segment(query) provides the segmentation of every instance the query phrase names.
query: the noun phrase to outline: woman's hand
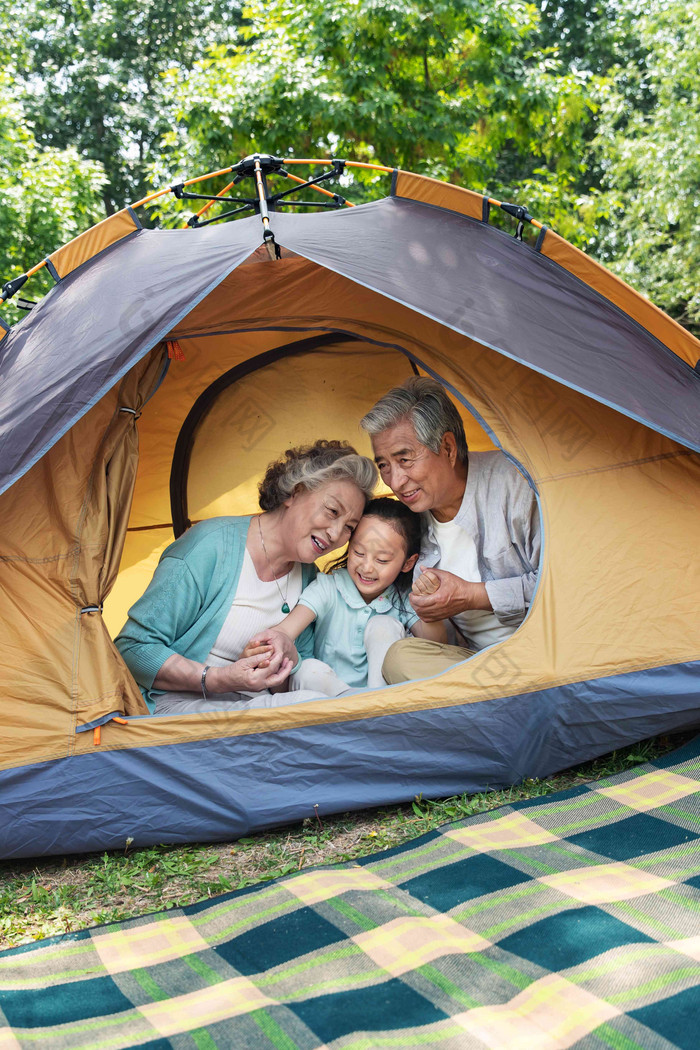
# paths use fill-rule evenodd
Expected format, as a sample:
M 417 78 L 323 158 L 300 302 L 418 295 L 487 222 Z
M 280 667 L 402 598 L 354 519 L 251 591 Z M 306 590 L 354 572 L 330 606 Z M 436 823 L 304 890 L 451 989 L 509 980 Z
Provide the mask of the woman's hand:
M 269 656 L 260 656 L 244 657 L 224 667 L 211 666 L 207 674 L 207 692 L 211 695 L 232 692 L 257 692 L 274 689 L 286 681 L 296 662 L 280 653 Z
M 224 666 L 209 665 L 206 678 L 206 689 L 209 696 L 231 692 L 255 692 L 274 689 L 286 681 L 298 659 L 294 649 L 294 658 L 287 657 L 283 652 L 242 658 Z M 169 691 L 201 693 L 201 677 L 204 665 L 173 653 L 161 668 L 153 684 L 154 688 Z

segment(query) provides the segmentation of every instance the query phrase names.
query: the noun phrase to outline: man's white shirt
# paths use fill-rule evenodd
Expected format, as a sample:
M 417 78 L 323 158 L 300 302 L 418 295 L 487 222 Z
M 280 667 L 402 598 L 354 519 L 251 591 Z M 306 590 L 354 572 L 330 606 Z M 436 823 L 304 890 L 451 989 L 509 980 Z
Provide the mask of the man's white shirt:
M 439 559 L 435 567 L 451 573 L 460 578 L 472 582 L 482 582 L 479 570 L 476 546 L 473 538 L 453 519 L 447 522 L 440 522 L 430 513 L 430 522 L 436 542 L 439 548 Z M 467 610 L 452 617 L 452 622 L 472 647 L 479 650 L 508 638 L 513 632 L 513 628 L 503 625 L 492 611 L 476 610 Z

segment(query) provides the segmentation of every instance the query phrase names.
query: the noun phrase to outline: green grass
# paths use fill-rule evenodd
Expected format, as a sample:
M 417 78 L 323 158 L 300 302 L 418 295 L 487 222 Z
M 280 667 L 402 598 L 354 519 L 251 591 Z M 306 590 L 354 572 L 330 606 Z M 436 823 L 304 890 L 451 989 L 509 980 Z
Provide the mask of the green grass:
M 444 824 L 512 802 L 541 796 L 618 773 L 664 754 L 689 738 L 685 736 L 661 737 L 638 744 L 544 780 L 528 780 L 507 790 L 464 795 L 434 802 L 418 797 L 411 804 L 312 819 L 272 832 L 265 832 L 226 844 L 151 847 L 126 851 L 24 861 L 0 862 L 0 949 L 53 935 L 191 903 L 229 891 L 273 879 L 310 866 L 350 860 L 400 844 Z

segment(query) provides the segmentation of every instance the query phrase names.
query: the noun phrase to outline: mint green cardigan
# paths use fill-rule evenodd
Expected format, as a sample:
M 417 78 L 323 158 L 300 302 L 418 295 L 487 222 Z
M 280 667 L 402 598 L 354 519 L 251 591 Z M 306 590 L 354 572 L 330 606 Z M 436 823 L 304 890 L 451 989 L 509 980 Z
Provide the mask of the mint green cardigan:
M 216 641 L 235 596 L 243 562 L 247 535 L 251 517 L 220 517 L 201 522 L 190 529 L 164 551 L 152 579 L 143 595 L 130 609 L 127 622 L 115 640 L 115 644 L 140 688 L 152 714 L 155 709 L 155 700 L 162 691 L 152 689 L 153 683 L 164 662 L 175 653 L 198 662 L 204 662 Z M 313 657 L 313 628 L 307 628 L 297 641 L 297 650 L 302 658 Z M 302 564 L 302 588 L 312 581 L 317 571 L 316 566 Z

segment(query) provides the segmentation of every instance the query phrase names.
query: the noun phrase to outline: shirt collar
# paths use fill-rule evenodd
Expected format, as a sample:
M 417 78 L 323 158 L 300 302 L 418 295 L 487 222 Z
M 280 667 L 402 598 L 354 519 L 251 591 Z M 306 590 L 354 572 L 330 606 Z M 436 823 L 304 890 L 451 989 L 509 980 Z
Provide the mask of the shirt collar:
M 394 584 L 370 602 L 366 603 L 349 574 L 346 568 L 336 570 L 333 574 L 337 588 L 344 599 L 351 608 L 359 608 L 368 607 L 379 613 L 386 613 L 393 608 L 392 600 L 395 590 Z

